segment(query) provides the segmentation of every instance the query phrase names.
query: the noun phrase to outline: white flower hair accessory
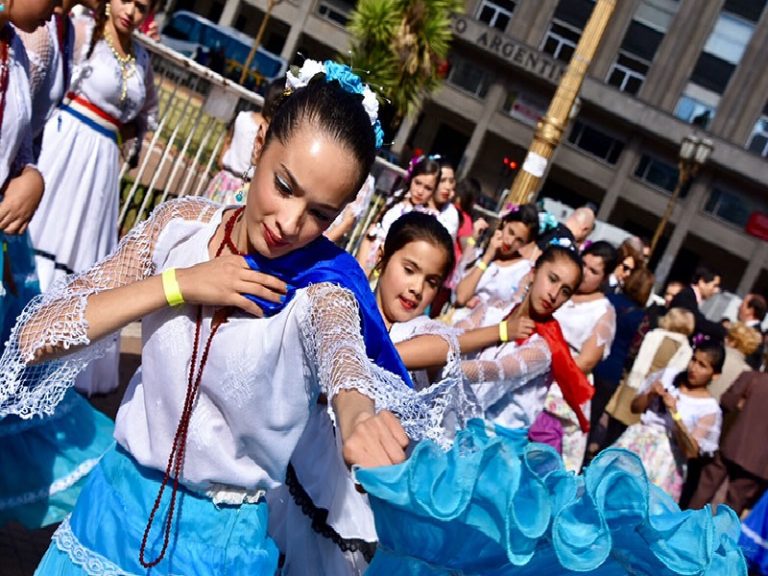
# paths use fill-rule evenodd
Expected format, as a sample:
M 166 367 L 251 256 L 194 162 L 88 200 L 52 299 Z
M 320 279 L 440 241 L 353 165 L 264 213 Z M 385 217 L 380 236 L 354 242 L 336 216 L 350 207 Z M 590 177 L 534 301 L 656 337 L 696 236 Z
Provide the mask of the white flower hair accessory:
M 376 147 L 380 149 L 383 144 L 384 133 L 378 118 L 379 104 L 378 99 L 374 91 L 355 74 L 350 67 L 328 60 L 322 63 L 316 60 L 306 59 L 301 67 L 292 67 L 287 71 L 286 89 L 292 91 L 307 86 L 312 79 L 319 73 L 324 73 L 328 82 L 336 80 L 344 90 L 354 94 L 361 94 L 363 98 L 362 103 L 365 110 L 368 115 L 375 134 Z

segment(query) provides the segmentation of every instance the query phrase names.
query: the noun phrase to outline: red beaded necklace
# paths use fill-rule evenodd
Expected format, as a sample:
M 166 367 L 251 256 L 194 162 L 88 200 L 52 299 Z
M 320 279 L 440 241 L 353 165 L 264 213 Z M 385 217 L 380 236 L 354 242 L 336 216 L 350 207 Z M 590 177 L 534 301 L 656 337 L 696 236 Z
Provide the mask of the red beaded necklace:
M 10 26 L 0 30 L 0 128 L 2 128 L 6 103 L 10 72 L 10 43 L 11 37 Z
M 205 343 L 199 366 L 196 370 L 202 323 L 203 310 L 202 305 L 197 305 L 197 311 L 195 336 L 184 405 L 173 443 L 166 470 L 143 535 L 139 556 L 140 563 L 145 568 L 151 568 L 159 564 L 165 556 L 169 544 L 172 522 L 181 473 L 183 468 L 187 436 L 193 408 L 197 398 L 204 368 L 206 364 L 213 338 L 221 326 L 227 322 L 228 308 L 219 308 L 213 314 L 210 333 Z M 173 475 L 173 482 L 170 506 L 165 523 L 163 547 L 158 557 L 151 561 L 145 560 L 145 555 L 147 540 L 162 498 L 164 491 L 170 480 Z M 225 225 L 224 236 L 214 257 L 219 257 L 226 246 L 233 254 L 242 255 L 231 238 L 236 221 L 245 208 L 240 207 L 232 214 Z

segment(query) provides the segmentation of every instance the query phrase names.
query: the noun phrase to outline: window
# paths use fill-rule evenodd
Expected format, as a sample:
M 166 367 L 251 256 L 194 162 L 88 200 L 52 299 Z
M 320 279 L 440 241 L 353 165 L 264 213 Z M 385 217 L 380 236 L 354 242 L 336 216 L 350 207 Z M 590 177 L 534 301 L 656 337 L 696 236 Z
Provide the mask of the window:
M 749 139 L 747 147 L 749 151 L 756 153 L 764 157 L 768 157 L 768 111 L 764 110 L 764 114 L 758 119 L 754 127 L 751 135 Z
M 354 8 L 354 4 L 345 2 L 329 0 L 323 0 L 317 4 L 317 14 L 326 20 L 345 28 L 348 22 L 350 13 Z
M 566 63 L 570 61 L 581 35 L 582 31 L 588 20 L 594 6 L 594 2 L 587 0 L 560 0 L 555 12 L 548 32 L 545 38 L 541 50 Z
M 650 64 L 619 51 L 617 59 L 609 73 L 608 80 L 609 84 L 616 87 L 621 91 L 631 94 L 637 94 L 644 80 Z
M 705 102 L 694 97 L 684 94 L 679 101 L 675 110 L 675 116 L 693 125 L 698 126 L 704 129 L 708 128 L 716 112 L 717 103 L 713 104 Z
M 510 116 L 534 128 L 540 119 L 545 115 L 548 103 L 536 97 L 532 97 L 527 93 L 517 89 L 508 91 L 502 110 Z
M 743 228 L 754 211 L 768 212 L 768 206 L 764 203 L 740 193 L 715 186 L 712 191 L 706 204 L 704 210 L 716 217 Z
M 739 16 L 749 21 L 754 22 L 758 21 L 765 6 L 766 0 L 726 0 L 723 10 Z
M 477 19 L 485 23 L 489 26 L 500 30 L 505 31 L 512 17 L 515 7 L 515 2 L 508 0 L 482 0 L 478 6 L 477 15 Z
M 659 159 L 646 154 L 644 154 L 641 158 L 634 173 L 636 177 L 653 187 L 669 193 L 673 192 L 677 185 L 679 177 L 679 171 L 677 167 Z M 688 190 L 684 188 L 681 192 L 680 196 L 685 197 Z
M 624 143 L 602 132 L 597 129 L 577 120 L 574 124 L 567 140 L 582 150 L 610 164 L 615 164 L 618 160 L 623 149 Z
M 716 111 L 720 97 L 725 91 L 731 78 L 743 55 L 754 31 L 755 26 L 740 14 L 754 14 L 753 8 L 740 0 L 727 1 L 717 21 L 695 66 L 686 89 L 677 104 L 675 115 L 688 122 L 707 128 Z
M 616 87 L 620 90 L 632 94 L 637 94 L 643 82 L 664 34 L 640 22 L 633 20 L 628 29 L 621 46 L 617 59 L 609 73 L 608 83 Z
M 451 67 L 447 79 L 449 83 L 481 99 L 485 98 L 491 83 L 491 76 L 489 72 L 472 62 L 455 55 L 450 57 Z
M 548 32 L 543 45 L 542 50 L 557 59 L 568 64 L 575 50 L 576 46 L 580 38 L 581 31 L 567 25 L 559 23 L 553 21 Z

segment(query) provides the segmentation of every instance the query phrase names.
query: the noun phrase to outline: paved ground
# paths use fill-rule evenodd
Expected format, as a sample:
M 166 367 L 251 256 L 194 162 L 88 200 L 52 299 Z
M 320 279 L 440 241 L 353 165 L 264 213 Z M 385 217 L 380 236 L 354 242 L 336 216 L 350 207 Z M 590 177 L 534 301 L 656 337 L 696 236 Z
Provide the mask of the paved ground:
M 40 560 L 48 547 L 55 526 L 33 531 L 29 531 L 19 525 L 11 525 L 0 529 L 0 576 L 31 576 Z M 96 408 L 114 419 L 127 383 L 139 364 L 140 343 L 138 326 L 130 326 L 123 333 L 121 344 L 120 375 L 121 386 L 118 390 L 110 394 L 92 398 L 91 401 Z

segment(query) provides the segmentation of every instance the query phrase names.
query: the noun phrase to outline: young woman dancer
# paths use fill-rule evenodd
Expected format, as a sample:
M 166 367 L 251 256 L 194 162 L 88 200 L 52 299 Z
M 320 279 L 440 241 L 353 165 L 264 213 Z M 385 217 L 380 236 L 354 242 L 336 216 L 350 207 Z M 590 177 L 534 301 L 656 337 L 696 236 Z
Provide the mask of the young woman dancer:
M 152 0 L 116 0 L 100 3 L 94 19 L 78 19 L 76 28 L 75 62 L 70 89 L 64 102 L 46 125 L 39 162 L 48 190 L 30 226 L 41 290 L 45 291 L 56 281 L 71 273 L 82 272 L 114 250 L 118 241 L 119 176 L 121 165 L 121 142 L 124 137 L 136 136 L 134 153 L 138 153 L 146 130 L 153 126 L 157 106 L 149 54 L 132 39 L 133 31 L 139 26 L 152 6 Z M 111 351 L 79 376 L 77 388 L 87 393 L 108 392 L 118 386 L 118 344 L 115 338 Z
M 47 290 L 53 282 L 75 272 L 81 272 L 114 250 L 118 240 L 117 222 L 122 139 L 135 135 L 137 154 L 146 131 L 153 127 L 157 104 L 148 52 L 132 40 L 133 31 L 141 24 L 152 5 L 152 0 L 113 0 L 100 3 L 95 20 L 79 19 L 76 26 L 75 60 L 70 89 L 64 103 L 46 124 L 39 162 L 48 190 L 30 227 L 42 291 Z
M 440 170 L 439 184 L 429 201 L 429 206 L 454 240 L 456 239 L 460 224 L 460 219 L 458 211 L 453 204 L 453 199 L 456 192 L 456 183 L 455 170 L 452 164 L 446 160 L 439 158 Z
M 321 391 L 325 394 L 338 430 L 346 463 L 370 466 L 403 461 L 408 438 L 390 409 L 396 409 L 402 423 L 416 439 L 427 432 L 428 416 L 410 401 L 407 374 L 387 337 L 366 282 L 349 257 L 320 235 L 361 186 L 373 162 L 377 140 L 370 92 L 348 68 L 327 61 L 305 88 L 297 89 L 279 108 L 267 134 L 245 208 L 223 209 L 201 198 L 168 202 L 125 237 L 116 251 L 98 265 L 37 299 L 23 314 L 0 370 L 0 412 L 29 415 L 50 411 L 80 369 L 103 349 L 105 336 L 142 317 L 144 336 L 141 370 L 134 376 L 116 420 L 116 446 L 93 471 L 71 517 L 58 530 L 37 574 L 143 573 L 152 566 L 159 572 L 274 574 L 278 553 L 266 534 L 267 510 L 262 494 L 284 481 L 287 464 Z
M 584 374 L 589 375 L 598 362 L 608 356 L 615 333 L 615 311 L 601 289 L 608 276 L 616 265 L 616 250 L 608 242 L 600 241 L 594 243 L 581 253 L 584 264 L 584 276 L 574 297 L 555 314 L 575 361 Z M 559 442 L 566 468 L 578 471 L 581 467 L 586 447 L 586 431 L 588 427 L 579 422 L 572 410 L 562 399 L 559 387 L 553 387 L 546 401 L 546 411 L 532 431 L 532 440 L 549 441 L 556 446 Z M 583 408 L 589 418 L 589 406 Z M 544 421 L 547 425 L 539 427 Z
M 668 369 L 650 376 L 632 404 L 632 410 L 643 415 L 640 423 L 630 426 L 618 440 L 615 446 L 625 448 L 639 455 L 645 466 L 650 480 L 663 489 L 675 500 L 679 499 L 685 478 L 686 460 L 713 453 L 718 449 L 722 418 L 720 406 L 707 389 L 722 371 L 725 355 L 724 347 L 718 343 L 704 342 L 696 348 L 686 371 L 680 372 Z
M 370 275 L 377 263 L 379 256 L 379 251 L 385 240 L 391 225 L 403 214 L 416 210 L 429 211 L 429 203 L 430 199 L 439 185 L 441 170 L 438 162 L 428 157 L 422 157 L 414 161 L 405 185 L 406 197 L 386 211 L 379 222 L 370 227 L 357 252 L 357 259 L 365 272 Z
M 506 304 L 511 302 L 524 277 L 529 273 L 532 267 L 532 262 L 522 256 L 518 250 L 536 239 L 539 227 L 538 210 L 534 204 L 527 204 L 514 208 L 503 217 L 499 229 L 495 232 L 483 254 L 478 259 L 475 248 L 476 240 L 471 241 L 462 258 L 463 263 L 475 263 L 464 275 L 455 290 L 456 305 L 468 309 L 454 313 L 451 321 L 458 322 L 469 316 L 471 309 L 480 302 L 502 302 Z

